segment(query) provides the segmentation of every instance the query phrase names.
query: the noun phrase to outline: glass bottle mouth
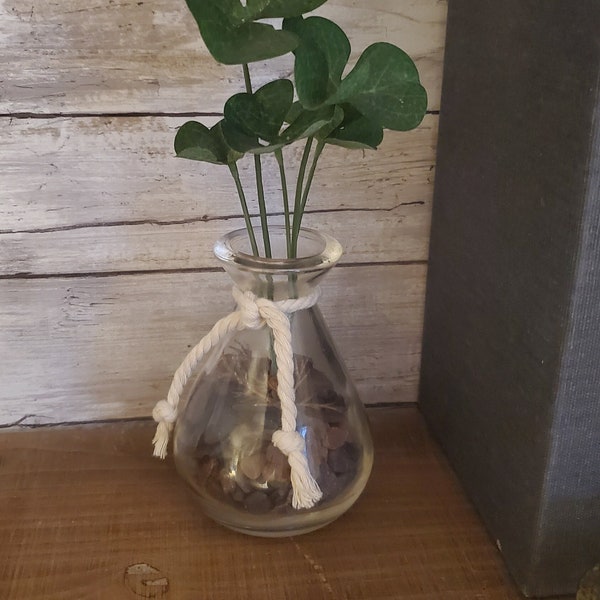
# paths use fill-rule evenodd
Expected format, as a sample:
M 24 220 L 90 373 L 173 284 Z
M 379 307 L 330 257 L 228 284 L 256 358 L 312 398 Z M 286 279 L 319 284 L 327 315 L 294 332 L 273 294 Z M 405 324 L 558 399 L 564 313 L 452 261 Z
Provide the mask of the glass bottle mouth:
M 269 228 L 272 258 L 252 255 L 247 229 L 239 229 L 226 234 L 215 243 L 214 254 L 221 261 L 230 266 L 236 265 L 242 267 L 246 270 L 258 273 L 293 273 L 297 274 L 328 270 L 338 262 L 342 254 L 342 246 L 335 238 L 312 229 L 302 228 L 299 232 L 297 258 L 287 258 L 287 247 L 286 230 L 284 226 L 274 225 Z M 255 227 L 254 231 L 257 242 L 262 244 L 262 231 L 260 227 Z M 260 252 L 264 255 L 264 247 L 259 247 Z

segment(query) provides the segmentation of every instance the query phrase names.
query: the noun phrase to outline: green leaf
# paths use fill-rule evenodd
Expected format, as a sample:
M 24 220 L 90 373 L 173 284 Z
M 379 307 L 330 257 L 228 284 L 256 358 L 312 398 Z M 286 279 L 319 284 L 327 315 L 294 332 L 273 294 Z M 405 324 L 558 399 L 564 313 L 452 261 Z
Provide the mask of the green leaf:
M 339 106 L 335 106 L 333 114 L 329 122 L 318 130 L 318 132 L 314 135 L 320 140 L 326 140 L 331 134 L 334 131 L 340 126 L 344 119 L 344 113 L 343 109 Z
M 260 16 L 262 18 L 279 18 L 296 17 L 314 10 L 325 3 L 327 0 L 271 0 L 268 4 L 267 8 L 263 10 Z
M 376 149 L 383 139 L 384 132 L 381 126 L 364 116 L 350 105 L 342 105 L 344 112 L 344 117 L 340 125 L 329 134 L 326 140 L 327 143 L 342 146 L 348 148 L 365 148 Z
M 297 114 L 295 119 L 291 123 L 288 128 L 284 130 L 280 137 L 281 140 L 288 143 L 304 138 L 315 135 L 323 128 L 333 121 L 336 115 L 335 107 L 325 106 L 315 111 L 303 110 Z
M 285 146 L 286 142 L 278 142 L 262 145 L 259 141 L 257 137 L 248 136 L 226 120 L 222 121 L 222 130 L 224 138 L 227 144 L 234 150 L 241 153 L 260 154 L 270 153 Z
M 277 30 L 271 25 L 244 20 L 243 11 L 233 7 L 232 0 L 219 1 L 215 0 L 186 0 L 189 9 L 197 22 L 203 39 L 211 55 L 218 61 L 224 64 L 241 64 L 264 60 L 285 54 L 293 50 L 298 44 L 297 36 L 287 31 Z M 239 9 L 245 9 L 238 3 Z
M 346 102 L 358 109 L 364 116 L 385 128 L 404 131 L 417 127 L 424 117 L 427 107 L 427 95 L 425 89 L 420 85 L 418 71 L 409 56 L 399 48 L 391 44 L 381 42 L 369 46 L 363 53 L 352 70 L 342 82 L 336 93 L 327 100 L 327 104 L 338 104 Z
M 303 113 L 305 109 L 304 109 L 299 101 L 295 101 L 292 105 L 286 115 L 285 120 L 286 123 L 290 124 L 294 121 Z
M 290 142 L 276 142 L 278 143 L 273 143 L 266 145 L 260 145 L 260 144 L 253 148 L 247 151 L 251 154 L 260 154 L 271 153 L 286 146 Z
M 226 119 L 247 135 L 257 137 L 271 142 L 276 139 L 293 101 L 293 85 L 290 80 L 280 79 L 267 84 L 252 94 L 245 93 L 233 95 L 227 102 L 224 111 Z
M 228 164 L 238 160 L 244 155 L 232 149 L 224 139 L 221 127 L 222 120 L 210 129 L 200 123 L 193 121 L 189 121 L 180 127 L 175 138 L 175 151 L 177 156 L 184 158 L 217 164 Z
M 241 22 L 263 18 L 262 13 L 267 10 L 272 0 L 247 0 L 245 8 L 244 8 L 239 0 L 225 0 L 225 2 L 221 1 L 217 3 L 223 6 L 232 4 L 232 9 L 227 8 L 228 14 L 234 14 L 239 21 Z
M 340 83 L 343 71 L 350 55 L 350 43 L 344 32 L 334 23 L 327 19 L 315 16 L 305 19 L 299 18 L 285 19 L 283 25 L 284 30 L 296 34 L 300 40 L 298 47 L 294 50 L 295 58 L 295 65 L 294 69 L 296 86 L 299 100 L 305 108 L 314 109 L 322 105 L 337 89 Z
M 225 141 L 228 146 L 234 150 L 241 153 L 245 153 L 250 151 L 258 146 L 259 142 L 257 137 L 248 135 L 237 127 L 226 118 L 221 121 L 221 130 Z

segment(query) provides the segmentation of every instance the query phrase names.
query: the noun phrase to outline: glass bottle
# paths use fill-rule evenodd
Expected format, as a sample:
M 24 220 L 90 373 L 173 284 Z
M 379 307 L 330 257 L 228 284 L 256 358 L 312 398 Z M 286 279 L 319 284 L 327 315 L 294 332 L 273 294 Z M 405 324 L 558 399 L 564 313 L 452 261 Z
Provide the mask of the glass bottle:
M 323 496 L 312 508 L 293 508 L 289 460 L 273 443 L 272 435 L 281 428 L 282 411 L 278 392 L 277 359 L 274 354 L 273 331 L 267 327 L 237 331 L 226 336 L 204 356 L 182 395 L 174 435 L 174 456 L 177 469 L 193 490 L 204 512 L 215 521 L 231 529 L 248 534 L 269 537 L 297 535 L 320 528 L 343 514 L 357 499 L 367 483 L 373 460 L 373 448 L 365 411 L 317 306 L 312 306 L 289 314 L 292 344 L 297 431 L 304 441 L 304 454 L 310 471 Z M 215 244 L 215 254 L 239 289 L 275 301 L 305 297 L 313 293 L 323 277 L 341 257 L 341 247 L 335 238 L 304 228 L 300 233 L 297 258 L 264 258 L 251 255 L 246 230 L 239 230 L 226 235 Z M 273 227 L 270 232 L 273 256 L 286 256 L 286 244 L 284 227 Z

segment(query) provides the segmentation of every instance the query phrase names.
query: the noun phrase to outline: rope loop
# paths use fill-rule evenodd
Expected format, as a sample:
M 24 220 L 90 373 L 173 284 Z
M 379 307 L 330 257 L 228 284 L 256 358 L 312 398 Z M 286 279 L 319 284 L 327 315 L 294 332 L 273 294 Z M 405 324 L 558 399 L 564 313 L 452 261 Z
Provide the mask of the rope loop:
M 277 364 L 277 392 L 281 403 L 282 427 L 272 435 L 272 442 L 287 456 L 291 471 L 291 480 L 293 491 L 292 504 L 294 508 L 311 508 L 321 499 L 322 493 L 309 470 L 304 439 L 296 430 L 296 415 L 293 354 L 289 314 L 314 306 L 320 295 L 320 288 L 315 288 L 309 295 L 294 299 L 275 301 L 260 297 L 251 292 L 234 287 L 232 291 L 238 309 L 217 322 L 208 334 L 191 350 L 175 373 L 166 399 L 158 402 L 151 415 L 158 424 L 153 441 L 155 457 L 165 458 L 170 434 L 177 419 L 179 399 L 189 378 L 205 354 L 231 332 L 247 329 L 257 330 L 266 325 L 273 331 L 273 348 Z
M 301 434 L 296 431 L 288 431 L 278 430 L 273 433 L 272 438 L 272 444 L 276 447 L 286 456 L 288 456 L 294 452 L 305 453 L 305 441 Z
M 155 406 L 152 412 L 152 417 L 157 423 L 164 422 L 168 424 L 174 424 L 177 418 L 177 409 L 172 406 L 167 400 L 160 400 Z
M 245 328 L 256 330 L 261 328 L 264 326 L 265 322 L 261 315 L 259 306 L 256 295 L 249 291 L 243 292 L 235 286 L 232 291 L 233 296 L 238 306 L 242 322 Z

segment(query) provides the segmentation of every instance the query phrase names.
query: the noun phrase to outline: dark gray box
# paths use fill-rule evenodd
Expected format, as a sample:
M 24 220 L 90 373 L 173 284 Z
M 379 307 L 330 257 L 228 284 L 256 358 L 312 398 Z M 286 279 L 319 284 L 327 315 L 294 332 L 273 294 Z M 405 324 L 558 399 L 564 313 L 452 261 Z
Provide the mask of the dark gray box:
M 525 595 L 540 596 L 574 592 L 580 577 L 600 559 L 600 0 L 450 0 L 426 305 L 420 399 L 421 408 L 501 551 L 513 576 Z

